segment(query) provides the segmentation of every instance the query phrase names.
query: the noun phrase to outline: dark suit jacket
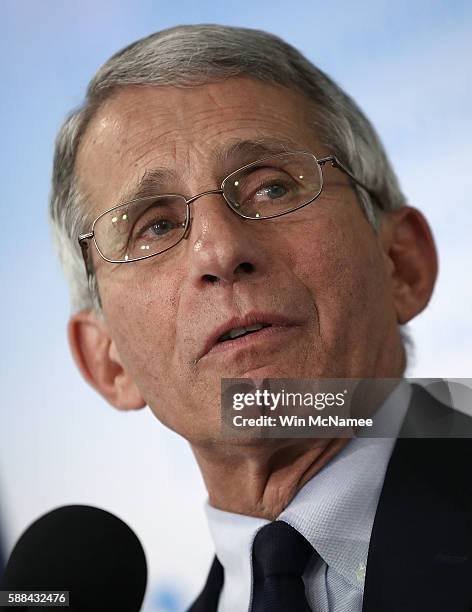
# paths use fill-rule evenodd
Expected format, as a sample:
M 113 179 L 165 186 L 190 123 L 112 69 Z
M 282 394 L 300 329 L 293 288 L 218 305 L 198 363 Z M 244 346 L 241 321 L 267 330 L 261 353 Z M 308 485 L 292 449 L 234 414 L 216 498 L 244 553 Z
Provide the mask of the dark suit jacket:
M 396 442 L 388 466 L 376 513 L 369 548 L 362 612 L 472 612 L 472 419 L 443 405 L 418 385 L 413 385 L 412 397 L 400 435 Z M 224 569 L 215 557 L 203 590 L 188 612 L 216 612 L 219 597 L 224 581 Z M 423 439 L 413 438 L 421 433 Z

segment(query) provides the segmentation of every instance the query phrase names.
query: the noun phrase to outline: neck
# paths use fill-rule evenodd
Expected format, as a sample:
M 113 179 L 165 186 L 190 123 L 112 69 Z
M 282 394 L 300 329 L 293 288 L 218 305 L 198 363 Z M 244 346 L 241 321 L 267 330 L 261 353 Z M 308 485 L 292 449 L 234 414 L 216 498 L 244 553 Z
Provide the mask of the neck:
M 214 444 L 207 446 L 191 445 L 207 488 L 211 505 L 225 511 L 274 520 L 288 505 L 300 489 L 335 455 L 348 443 L 349 439 L 323 439 L 271 440 L 257 446 L 246 446 Z

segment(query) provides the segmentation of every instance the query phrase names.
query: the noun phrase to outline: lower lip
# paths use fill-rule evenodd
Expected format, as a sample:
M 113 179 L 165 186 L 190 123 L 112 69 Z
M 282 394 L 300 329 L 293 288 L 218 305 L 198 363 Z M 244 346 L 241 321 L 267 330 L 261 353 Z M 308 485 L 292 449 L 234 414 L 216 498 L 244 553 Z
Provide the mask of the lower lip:
M 293 325 L 281 326 L 274 325 L 231 340 L 220 342 L 213 346 L 204 357 L 210 356 L 214 354 L 233 351 L 241 349 L 249 348 L 259 343 L 269 343 L 285 341 L 287 335 L 295 331 L 299 328 Z

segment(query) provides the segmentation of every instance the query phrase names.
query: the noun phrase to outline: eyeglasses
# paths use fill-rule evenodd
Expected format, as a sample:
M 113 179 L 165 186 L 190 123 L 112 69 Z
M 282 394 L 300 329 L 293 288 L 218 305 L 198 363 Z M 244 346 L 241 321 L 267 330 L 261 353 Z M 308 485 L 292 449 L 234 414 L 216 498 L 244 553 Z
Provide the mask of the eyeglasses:
M 87 255 L 89 241 L 93 239 L 98 252 L 103 259 L 111 263 L 129 263 L 149 258 L 163 253 L 176 246 L 189 234 L 191 223 L 190 205 L 204 195 L 221 194 L 231 210 L 242 218 L 250 220 L 262 220 L 283 216 L 306 206 L 318 198 L 323 188 L 322 168 L 327 162 L 343 172 L 375 198 L 374 194 L 359 180 L 333 154 L 318 160 L 313 154 L 306 152 L 285 152 L 253 162 L 233 172 L 223 180 L 220 188 L 203 192 L 188 199 L 178 194 L 163 194 L 140 198 L 117 205 L 99 215 L 93 222 L 91 232 L 79 236 L 78 240 L 81 247 L 87 269 L 90 273 Z

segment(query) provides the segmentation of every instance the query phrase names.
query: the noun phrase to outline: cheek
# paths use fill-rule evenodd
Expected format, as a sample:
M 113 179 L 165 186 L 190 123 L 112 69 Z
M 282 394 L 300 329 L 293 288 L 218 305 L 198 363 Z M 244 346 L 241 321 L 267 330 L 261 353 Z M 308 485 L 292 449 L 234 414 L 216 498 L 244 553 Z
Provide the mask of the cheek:
M 107 283 L 106 288 L 102 293 L 102 299 L 104 315 L 124 366 L 138 386 L 147 401 L 151 400 L 150 393 L 160 388 L 159 382 L 168 374 L 175 344 L 175 297 L 170 293 L 169 288 L 158 281 L 157 277 L 148 267 L 142 275 L 134 275 L 132 279 L 128 273 L 128 278 L 117 278 Z
M 346 334 L 363 333 L 385 310 L 383 306 L 387 297 L 386 292 L 386 277 L 380 252 L 374 232 L 367 223 L 341 221 L 331 218 L 325 218 L 308 225 L 306 234 L 297 241 L 297 249 L 291 249 L 292 253 L 296 253 L 296 258 L 292 263 L 294 273 L 308 289 L 316 306 L 318 313 L 321 336 L 339 336 L 340 333 Z

